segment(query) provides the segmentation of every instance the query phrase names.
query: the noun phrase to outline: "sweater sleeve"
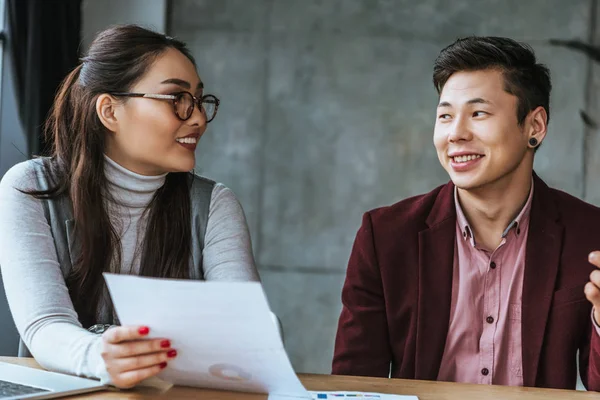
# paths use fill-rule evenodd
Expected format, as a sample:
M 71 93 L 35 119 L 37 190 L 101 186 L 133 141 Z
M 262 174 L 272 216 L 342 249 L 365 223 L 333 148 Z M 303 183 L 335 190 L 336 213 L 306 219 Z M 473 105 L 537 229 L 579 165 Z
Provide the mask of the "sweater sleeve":
M 258 281 L 259 277 L 254 260 L 250 236 L 245 216 L 242 207 L 233 192 L 222 184 L 216 184 L 212 192 L 208 219 L 205 236 L 205 245 L 203 255 L 203 267 L 206 280 L 239 281 Z
M 32 161 L 26 161 L 11 168 L 0 181 L 0 269 L 8 302 L 15 324 L 22 339 L 40 365 L 48 370 L 106 380 L 107 375 L 101 353 L 101 337 L 88 331 L 82 327 L 72 303 L 59 264 L 52 234 L 44 213 L 42 201 L 19 191 L 37 188 Z

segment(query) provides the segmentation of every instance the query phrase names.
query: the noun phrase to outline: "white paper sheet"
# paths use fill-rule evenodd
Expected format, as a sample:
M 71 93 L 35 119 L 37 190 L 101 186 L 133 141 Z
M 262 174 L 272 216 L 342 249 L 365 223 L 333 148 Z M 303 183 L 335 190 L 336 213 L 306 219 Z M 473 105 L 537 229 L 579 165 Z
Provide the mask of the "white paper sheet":
M 236 391 L 264 393 L 286 397 L 311 399 L 310 395 L 302 385 L 291 366 L 260 283 L 254 282 L 206 282 L 202 281 L 158 279 L 126 275 L 104 274 L 121 325 L 144 325 L 150 328 L 150 338 L 169 338 L 178 355 L 158 377 L 175 384 Z

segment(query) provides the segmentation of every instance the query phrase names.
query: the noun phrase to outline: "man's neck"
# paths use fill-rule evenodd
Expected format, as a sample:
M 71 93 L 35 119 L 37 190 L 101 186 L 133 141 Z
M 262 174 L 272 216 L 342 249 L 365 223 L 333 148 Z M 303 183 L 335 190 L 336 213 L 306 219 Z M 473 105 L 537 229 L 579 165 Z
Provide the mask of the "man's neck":
M 531 189 L 532 181 L 532 168 L 527 168 L 519 168 L 514 173 L 483 187 L 472 190 L 457 189 L 460 205 L 474 235 L 479 247 L 492 251 L 498 247 L 502 239 L 502 234 L 509 225 L 518 215 L 526 203 Z

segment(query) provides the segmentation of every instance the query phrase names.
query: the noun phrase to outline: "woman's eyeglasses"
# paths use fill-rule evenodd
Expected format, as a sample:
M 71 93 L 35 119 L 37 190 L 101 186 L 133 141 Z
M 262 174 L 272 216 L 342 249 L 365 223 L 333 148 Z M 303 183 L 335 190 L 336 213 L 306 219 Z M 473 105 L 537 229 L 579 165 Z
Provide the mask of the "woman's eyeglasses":
M 114 96 L 147 98 L 172 101 L 175 114 L 182 121 L 188 120 L 191 117 L 195 104 L 204 115 L 207 123 L 211 122 L 216 115 L 220 102 L 218 98 L 210 94 L 204 95 L 200 98 L 195 97 L 191 93 L 184 91 L 170 95 L 162 94 L 132 93 L 120 92 L 108 93 Z

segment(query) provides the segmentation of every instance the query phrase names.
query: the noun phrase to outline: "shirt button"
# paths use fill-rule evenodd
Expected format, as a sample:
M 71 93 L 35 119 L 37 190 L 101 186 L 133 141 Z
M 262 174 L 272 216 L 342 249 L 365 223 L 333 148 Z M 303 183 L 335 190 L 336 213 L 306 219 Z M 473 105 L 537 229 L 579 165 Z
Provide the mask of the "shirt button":
M 486 319 L 486 322 L 490 324 L 492 324 L 494 322 L 494 318 L 492 316 L 488 316 Z
M 496 263 L 492 261 L 490 264 L 490 268 L 493 269 L 497 268 L 496 267 Z
M 481 371 L 482 375 L 487 376 L 489 374 L 489 370 L 487 368 L 483 368 Z

